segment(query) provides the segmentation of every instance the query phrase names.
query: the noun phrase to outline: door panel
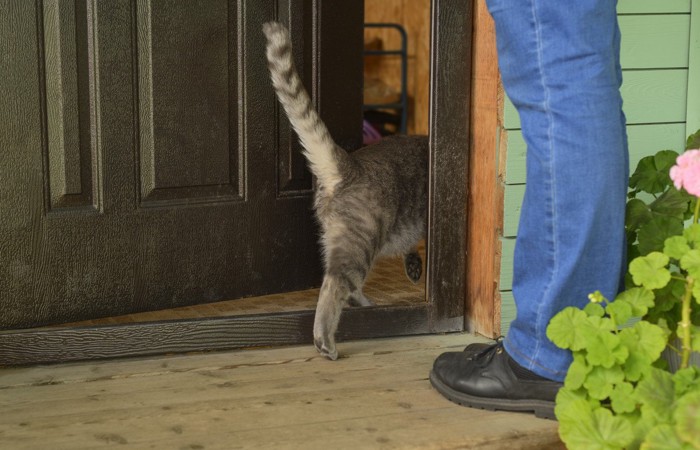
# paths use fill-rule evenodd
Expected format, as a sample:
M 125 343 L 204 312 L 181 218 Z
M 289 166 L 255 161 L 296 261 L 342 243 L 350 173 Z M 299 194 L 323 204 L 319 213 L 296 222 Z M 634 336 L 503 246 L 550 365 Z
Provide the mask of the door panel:
M 470 0 L 432 0 L 431 21 L 430 191 L 426 300 L 424 305 L 353 308 L 344 311 L 338 337 L 342 340 L 464 330 L 466 277 L 465 263 L 466 209 L 454 207 L 467 203 L 470 85 L 472 21 Z M 37 57 L 36 13 L 30 1 L 11 0 L 0 11 L 0 45 L 6 45 L 13 58 L 0 61 L 0 113 L 5 120 L 0 120 L 0 191 L 0 323 L 9 324 L 15 310 L 39 317 L 43 303 L 22 304 L 25 298 L 47 298 L 42 266 L 47 220 L 35 220 L 45 214 L 43 206 L 41 135 L 32 131 L 41 126 Z M 0 331 L 0 361 L 4 364 L 29 364 L 289 344 L 312 343 L 313 311 L 100 326 Z M 312 59 L 303 59 L 304 67 L 313 60 L 312 93 L 336 141 L 347 148 L 357 147 L 361 134 L 361 78 L 351 75 L 362 71 L 362 2 L 313 1 L 309 21 L 294 12 L 303 0 L 260 4 L 259 17 L 277 17 L 290 22 L 295 43 L 310 31 L 306 25 L 302 34 L 294 24 L 312 22 Z M 112 173 L 104 172 L 105 193 L 121 189 L 128 193 L 104 198 L 104 217 L 113 208 L 137 204 L 134 187 L 110 182 Z M 272 139 L 278 142 L 277 166 L 271 168 L 279 196 L 287 173 L 283 169 L 289 155 L 283 120 Z M 109 104 L 97 103 L 104 118 L 135 109 L 127 88 Z M 118 148 L 118 127 L 103 126 L 101 137 L 108 131 L 115 144 L 104 152 L 111 140 L 102 137 L 96 151 L 107 161 Z M 87 232 L 85 242 L 75 246 L 79 263 L 92 253 L 96 242 Z M 137 232 L 135 236 L 147 243 L 139 246 L 138 260 L 145 260 L 153 243 Z M 101 11 L 97 19 L 124 20 L 124 12 Z M 122 27 L 108 27 L 102 32 L 117 43 Z M 131 286 L 137 292 L 144 292 L 151 279 L 141 278 Z M 249 130 L 271 132 L 263 126 L 248 122 L 246 136 L 259 136 Z M 123 176 L 136 165 L 117 164 L 112 168 Z M 238 31 L 241 36 L 257 34 L 259 23 Z M 123 8 L 126 0 L 96 3 Z M 130 49 L 128 45 L 115 50 L 128 60 Z M 260 52 L 263 44 L 257 41 L 249 52 Z M 305 41 L 303 54 L 296 50 L 296 57 L 309 55 Z M 282 234 L 295 227 L 288 225 L 277 231 Z M 27 234 L 33 236 L 32 245 L 26 244 Z M 272 93 L 259 86 L 263 97 Z M 3 296 L 9 290 L 23 295 Z M 121 248 L 116 244 L 111 250 L 117 255 Z M 251 11 L 255 2 L 242 4 Z M 130 68 L 119 76 L 127 80 Z M 253 186 L 253 180 L 247 177 L 245 186 Z M 470 320 L 476 311 L 469 310 L 466 317 Z M 104 81 L 97 93 L 107 90 Z M 243 154 L 250 161 L 251 148 Z M 251 188 L 243 192 L 249 196 L 255 191 Z M 168 208 L 145 208 L 153 212 Z M 277 235 L 266 238 L 281 242 Z M 130 142 L 126 132 L 121 141 Z M 118 91 L 118 82 L 109 88 Z
M 15 65 L 2 67 L 2 74 L 13 89 L 6 91 L 1 158 L 5 186 L 0 192 L 0 329 L 21 328 L 308 288 L 320 282 L 320 259 L 311 207 L 312 181 L 286 119 L 278 108 L 268 79 L 261 24 L 275 17 L 290 24 L 298 66 L 310 91 L 319 99 L 321 79 L 315 75 L 313 51 L 319 51 L 318 3 L 298 0 L 115 0 L 108 2 L 89 0 L 12 1 L 2 14 Z M 328 119 L 332 132 L 347 142 L 360 140 L 360 125 L 337 117 Z M 361 70 L 352 76 L 341 65 L 331 71 L 351 79 L 350 86 L 360 86 Z M 330 92 L 323 98 L 329 103 L 342 103 L 343 95 Z M 338 26 L 361 31 L 361 14 L 356 22 Z

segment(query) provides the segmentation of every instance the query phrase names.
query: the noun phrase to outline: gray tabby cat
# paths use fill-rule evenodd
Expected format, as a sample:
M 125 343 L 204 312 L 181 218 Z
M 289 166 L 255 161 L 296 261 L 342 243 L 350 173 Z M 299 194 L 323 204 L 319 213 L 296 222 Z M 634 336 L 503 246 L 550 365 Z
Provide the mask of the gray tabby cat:
M 420 280 L 423 263 L 415 247 L 425 234 L 428 172 L 428 138 L 423 136 L 399 136 L 388 138 L 349 154 L 334 142 L 327 128 L 316 112 L 293 64 L 292 49 L 288 31 L 281 23 L 271 22 L 262 26 L 267 39 L 267 58 L 273 84 L 279 100 L 300 140 L 311 171 L 316 176 L 315 210 L 321 229 L 321 242 L 324 254 L 325 272 L 317 306 L 314 327 L 314 342 L 318 352 L 332 360 L 338 359 L 335 336 L 343 306 L 348 302 L 363 306 L 373 304 L 362 294 L 362 288 L 375 259 L 381 255 L 404 255 L 406 274 L 415 284 Z

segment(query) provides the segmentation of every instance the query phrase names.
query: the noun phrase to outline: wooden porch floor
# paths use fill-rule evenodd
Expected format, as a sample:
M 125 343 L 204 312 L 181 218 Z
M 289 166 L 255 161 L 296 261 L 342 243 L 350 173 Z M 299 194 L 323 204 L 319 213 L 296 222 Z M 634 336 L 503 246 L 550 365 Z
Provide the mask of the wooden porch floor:
M 432 389 L 427 378 L 433 359 L 443 351 L 458 350 L 479 339 L 465 333 L 340 343 L 341 360 L 333 362 L 320 358 L 311 346 L 265 349 L 20 368 L 0 368 L 0 449 L 88 449 L 110 447 L 145 449 L 449 449 L 560 449 L 556 423 L 525 414 L 488 412 L 461 407 L 448 402 Z

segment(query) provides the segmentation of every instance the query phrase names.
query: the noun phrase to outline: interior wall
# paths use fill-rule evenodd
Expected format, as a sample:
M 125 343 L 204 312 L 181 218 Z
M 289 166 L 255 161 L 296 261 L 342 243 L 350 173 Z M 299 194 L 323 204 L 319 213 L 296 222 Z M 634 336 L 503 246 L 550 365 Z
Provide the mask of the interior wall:
M 407 47 L 408 54 L 407 71 L 407 88 L 409 100 L 408 125 L 408 134 L 428 134 L 429 82 L 430 30 L 430 0 L 365 0 L 365 23 L 387 22 L 400 24 L 405 28 L 408 36 Z M 397 91 L 400 91 L 400 56 L 365 56 L 365 78 L 378 78 Z M 367 43 L 376 38 L 380 39 L 385 50 L 400 48 L 400 35 L 394 30 L 365 29 L 365 42 Z

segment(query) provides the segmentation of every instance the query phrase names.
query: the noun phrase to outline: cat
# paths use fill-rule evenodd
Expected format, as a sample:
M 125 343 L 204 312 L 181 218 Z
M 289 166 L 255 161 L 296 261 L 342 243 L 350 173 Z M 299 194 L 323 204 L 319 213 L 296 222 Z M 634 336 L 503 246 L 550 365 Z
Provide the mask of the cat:
M 281 23 L 270 22 L 263 25 L 263 31 L 267 39 L 266 54 L 274 90 L 303 146 L 303 153 L 316 180 L 314 210 L 321 229 L 321 243 L 324 262 L 324 275 L 315 314 L 313 333 L 315 347 L 324 356 L 331 360 L 338 359 L 335 336 L 343 307 L 349 302 L 362 306 L 373 305 L 362 293 L 363 285 L 376 258 L 381 255 L 403 255 L 406 274 L 412 282 L 417 283 L 422 275 L 422 260 L 415 247 L 425 234 L 428 187 L 429 142 L 427 136 L 392 136 L 350 153 L 338 146 L 332 138 L 328 129 L 315 110 L 293 64 L 292 47 L 288 31 Z

